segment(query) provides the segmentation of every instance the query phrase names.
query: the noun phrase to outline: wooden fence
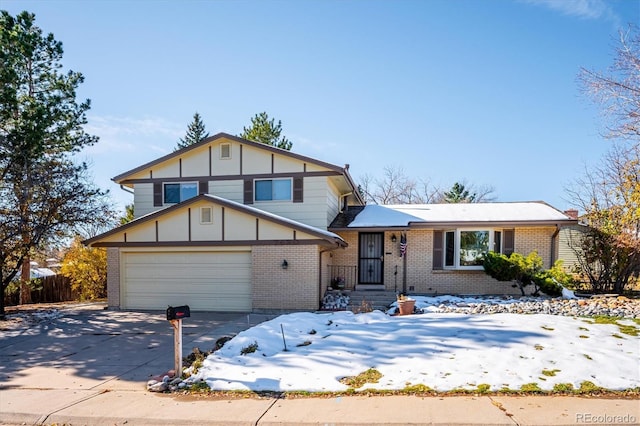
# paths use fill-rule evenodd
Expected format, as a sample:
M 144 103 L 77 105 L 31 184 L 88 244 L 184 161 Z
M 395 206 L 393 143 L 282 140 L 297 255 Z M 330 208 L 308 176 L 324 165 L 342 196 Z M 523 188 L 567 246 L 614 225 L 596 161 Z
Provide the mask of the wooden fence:
M 31 292 L 31 299 L 32 303 L 51 303 L 78 300 L 78 293 L 72 290 L 70 279 L 62 275 L 54 275 L 41 278 L 37 280 Z M 5 290 L 4 298 L 5 306 L 13 306 L 19 304 L 19 291 L 16 291 L 11 294 L 7 294 Z

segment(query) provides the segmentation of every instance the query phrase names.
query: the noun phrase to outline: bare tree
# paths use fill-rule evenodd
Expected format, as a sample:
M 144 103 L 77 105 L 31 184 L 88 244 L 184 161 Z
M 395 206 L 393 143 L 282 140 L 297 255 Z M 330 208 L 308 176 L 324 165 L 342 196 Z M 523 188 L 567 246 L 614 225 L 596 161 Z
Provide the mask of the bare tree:
M 407 176 L 401 166 L 386 166 L 383 170 L 382 178 L 374 178 L 369 174 L 365 174 L 360 180 L 360 189 L 367 202 L 378 204 L 422 204 L 452 202 L 447 200 L 447 192 L 443 189 L 432 184 L 429 179 L 415 179 Z M 464 197 L 464 202 L 488 202 L 496 199 L 492 196 L 494 189 L 489 186 L 476 186 L 468 183 L 463 179 L 461 183 L 457 183 L 468 196 Z M 463 202 L 462 198 L 456 202 Z M 470 192 L 474 196 L 469 196 Z
M 577 179 L 566 191 L 575 205 L 585 212 L 582 218 L 587 227 L 582 238 L 572 238 L 569 243 L 577 258 L 578 272 L 587 278 L 592 289 L 597 292 L 610 291 L 621 293 L 633 277 L 637 277 L 640 267 L 640 145 L 636 144 L 630 146 L 617 143 L 606 155 L 602 164 L 598 166 L 585 168 L 584 176 Z
M 394 204 L 413 204 L 420 203 L 420 199 L 418 194 L 416 181 L 408 177 L 400 166 L 386 166 L 383 170 L 383 177 L 375 179 L 369 175 L 365 175 L 361 180 L 361 187 L 368 202 L 385 205 Z
M 640 34 L 637 27 L 632 26 L 626 31 L 621 31 L 614 62 L 607 72 L 599 72 L 583 68 L 579 75 L 579 81 L 585 93 L 601 106 L 603 115 L 606 121 L 606 131 L 603 136 L 610 139 L 619 139 L 640 141 Z

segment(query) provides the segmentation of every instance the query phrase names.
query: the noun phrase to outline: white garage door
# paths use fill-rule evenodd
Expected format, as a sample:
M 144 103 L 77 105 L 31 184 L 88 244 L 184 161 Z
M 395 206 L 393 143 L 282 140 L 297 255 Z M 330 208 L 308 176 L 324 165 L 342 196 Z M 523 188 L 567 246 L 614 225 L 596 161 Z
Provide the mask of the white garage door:
M 125 252 L 122 259 L 124 264 L 120 266 L 124 272 L 122 293 L 123 297 L 122 306 L 128 309 L 165 309 L 169 306 L 189 305 L 191 310 L 214 311 L 233 311 L 242 312 L 250 311 L 252 307 L 251 282 L 251 252 Z

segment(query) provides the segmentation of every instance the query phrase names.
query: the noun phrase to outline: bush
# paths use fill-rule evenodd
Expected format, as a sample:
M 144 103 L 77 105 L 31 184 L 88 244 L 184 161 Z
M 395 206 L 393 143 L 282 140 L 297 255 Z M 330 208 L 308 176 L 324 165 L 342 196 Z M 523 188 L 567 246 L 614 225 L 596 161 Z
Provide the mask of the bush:
M 566 273 L 562 267 L 562 260 L 557 260 L 551 269 L 542 271 L 537 274 L 532 279 L 542 292 L 550 296 L 562 296 L 562 287 L 568 287 L 572 288 L 575 287 L 575 281 L 572 275 Z
M 492 252 L 486 253 L 483 260 L 483 266 L 486 273 L 499 281 L 513 281 L 519 288 L 523 296 L 525 296 L 524 287 L 534 282 L 533 277 L 541 271 L 542 267 L 542 259 L 535 250 L 525 257 L 521 254 L 515 252 L 507 256 L 503 254 Z

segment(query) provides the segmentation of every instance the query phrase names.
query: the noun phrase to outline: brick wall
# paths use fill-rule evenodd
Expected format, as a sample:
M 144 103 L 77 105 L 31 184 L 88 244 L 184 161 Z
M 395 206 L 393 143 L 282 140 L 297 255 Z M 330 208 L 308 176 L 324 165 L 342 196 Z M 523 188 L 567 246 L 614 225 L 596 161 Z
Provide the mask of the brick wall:
M 320 273 L 319 262 L 319 248 L 315 245 L 301 245 L 295 246 L 279 245 L 277 246 L 253 246 L 252 251 L 252 257 L 253 309 L 257 311 L 302 310 L 318 310 L 321 297 L 318 278 Z M 286 258 L 289 268 L 283 269 L 281 265 Z
M 433 229 L 407 231 L 406 278 L 407 292 L 430 294 L 520 294 L 519 289 L 511 287 L 510 283 L 500 282 L 490 277 L 482 270 L 453 271 L 449 270 L 433 270 Z M 542 258 L 546 269 L 551 266 L 551 239 L 556 227 L 538 227 L 536 228 L 517 228 L 515 234 L 515 251 L 526 255 L 535 249 Z M 400 232 L 385 232 L 384 239 L 385 243 L 384 286 L 386 290 L 401 291 L 403 287 L 404 258 L 399 257 Z M 338 232 L 349 244 L 348 249 L 333 251 L 333 264 L 358 265 L 358 232 Z M 391 243 L 391 236 L 396 233 L 397 243 Z M 394 275 L 397 266 L 398 275 Z
M 107 300 L 109 309 L 120 309 L 120 255 L 119 248 L 110 247 L 112 248 L 107 248 Z

